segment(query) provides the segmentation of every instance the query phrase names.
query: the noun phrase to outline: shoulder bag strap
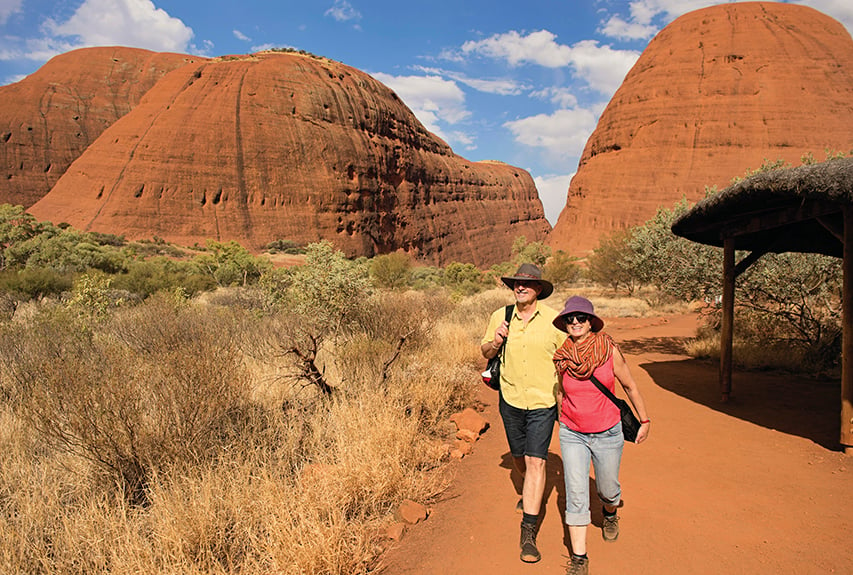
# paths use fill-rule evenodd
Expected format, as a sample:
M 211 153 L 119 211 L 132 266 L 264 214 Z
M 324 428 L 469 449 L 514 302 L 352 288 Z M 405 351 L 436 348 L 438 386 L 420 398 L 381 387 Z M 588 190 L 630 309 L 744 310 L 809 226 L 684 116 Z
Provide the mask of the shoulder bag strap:
M 513 313 L 514 305 L 509 305 L 505 307 L 505 321 L 509 324 L 511 321 Z M 498 355 L 501 355 L 501 363 L 504 363 L 504 348 L 506 343 L 506 339 L 504 339 L 498 352 Z
M 602 393 L 606 396 L 618 407 L 621 407 L 615 395 L 608 389 L 592 374 L 590 377 L 591 380 Z

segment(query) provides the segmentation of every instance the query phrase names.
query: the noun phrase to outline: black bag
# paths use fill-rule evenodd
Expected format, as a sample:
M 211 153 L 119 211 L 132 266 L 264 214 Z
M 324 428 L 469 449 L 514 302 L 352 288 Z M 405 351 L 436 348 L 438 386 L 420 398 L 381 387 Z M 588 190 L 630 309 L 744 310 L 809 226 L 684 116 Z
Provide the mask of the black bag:
M 592 381 L 620 410 L 622 426 L 623 436 L 626 441 L 635 442 L 637 437 L 638 432 L 641 426 L 640 422 L 634 414 L 628 402 L 617 397 L 599 381 L 595 376 L 591 376 Z
M 503 349 L 506 342 L 504 341 L 494 357 L 488 361 L 485 371 L 481 373 L 483 383 L 492 389 L 499 390 L 500 386 L 500 372 Z M 511 319 L 514 305 L 508 305 L 505 310 L 505 320 L 508 324 Z

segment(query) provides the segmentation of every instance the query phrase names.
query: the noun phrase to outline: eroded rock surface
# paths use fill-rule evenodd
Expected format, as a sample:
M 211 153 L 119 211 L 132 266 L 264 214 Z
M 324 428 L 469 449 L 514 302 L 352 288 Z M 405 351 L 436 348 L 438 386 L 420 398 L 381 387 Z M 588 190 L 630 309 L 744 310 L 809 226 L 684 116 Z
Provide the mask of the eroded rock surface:
M 47 193 L 70 165 L 107 128 L 133 108 L 147 91 L 168 72 L 198 58 L 180 54 L 152 52 L 140 49 L 120 47 L 104 47 L 81 49 L 56 56 L 34 73 L 15 84 L 0 87 L 0 202 L 29 207 Z
M 821 162 L 827 149 L 848 152 L 853 148 L 853 40 L 842 24 L 808 7 L 792 4 L 764 3 L 723 4 L 689 13 L 673 21 L 650 42 L 601 116 L 597 127 L 588 142 L 568 191 L 567 202 L 547 243 L 580 256 L 596 247 L 600 235 L 640 224 L 654 216 L 659 206 L 670 208 L 683 196 L 694 202 L 704 196 L 706 186 L 723 189 L 735 178 L 778 158 L 797 166 L 808 152 Z
M 252 250 L 279 238 L 305 243 L 328 238 L 348 255 L 373 255 L 401 249 L 437 265 L 457 260 L 485 265 L 508 259 L 513 238 L 522 234 L 530 241 L 542 241 L 550 230 L 531 177 L 526 171 L 498 162 L 470 162 L 454 154 L 447 144 L 426 130 L 392 91 L 363 72 L 334 61 L 292 53 L 270 52 L 198 61 L 173 70 L 152 87 L 135 108 L 107 129 L 69 168 L 46 196 L 29 209 L 38 219 L 67 222 L 79 229 L 123 234 L 130 238 L 160 237 L 187 246 L 209 239 L 236 240 Z

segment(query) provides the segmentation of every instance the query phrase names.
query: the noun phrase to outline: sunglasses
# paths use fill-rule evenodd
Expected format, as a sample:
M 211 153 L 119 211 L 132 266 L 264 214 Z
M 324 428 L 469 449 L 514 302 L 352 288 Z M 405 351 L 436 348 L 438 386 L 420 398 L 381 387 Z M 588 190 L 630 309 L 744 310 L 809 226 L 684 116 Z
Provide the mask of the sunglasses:
M 579 324 L 585 323 L 590 320 L 591 316 L 589 314 L 580 312 L 568 313 L 565 317 L 566 323 L 567 325 L 573 324 L 576 319 Z

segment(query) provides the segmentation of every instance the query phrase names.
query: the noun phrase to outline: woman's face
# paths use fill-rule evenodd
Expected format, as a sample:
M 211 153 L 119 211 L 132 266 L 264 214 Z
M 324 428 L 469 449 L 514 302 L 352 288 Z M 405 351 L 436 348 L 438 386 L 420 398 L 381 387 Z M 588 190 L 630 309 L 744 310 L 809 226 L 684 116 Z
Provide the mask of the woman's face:
M 589 317 L 587 314 L 579 313 L 573 313 L 566 316 L 566 325 L 569 336 L 576 342 L 585 340 L 591 334 L 591 322 Z

